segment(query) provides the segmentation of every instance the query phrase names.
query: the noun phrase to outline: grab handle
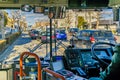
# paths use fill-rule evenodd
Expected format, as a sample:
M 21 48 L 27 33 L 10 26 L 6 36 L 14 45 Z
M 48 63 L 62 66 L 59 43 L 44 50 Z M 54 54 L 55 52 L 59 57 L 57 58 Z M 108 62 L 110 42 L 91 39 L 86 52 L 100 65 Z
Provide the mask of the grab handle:
M 41 66 L 40 59 L 36 54 L 29 52 L 23 52 L 20 57 L 20 80 L 22 80 L 23 72 L 22 73 L 23 69 L 22 71 L 23 67 L 23 59 L 24 55 L 30 55 L 35 57 L 38 63 L 38 70 L 37 68 L 38 72 L 38 80 L 42 80 L 42 73 Z

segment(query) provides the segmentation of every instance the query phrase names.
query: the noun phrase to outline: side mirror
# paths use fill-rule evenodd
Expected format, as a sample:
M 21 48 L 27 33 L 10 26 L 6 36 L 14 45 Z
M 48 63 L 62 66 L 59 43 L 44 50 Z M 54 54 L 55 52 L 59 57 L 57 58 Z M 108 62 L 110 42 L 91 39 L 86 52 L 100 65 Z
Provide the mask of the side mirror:
M 21 5 L 21 10 L 27 12 L 31 12 L 32 10 L 32 6 L 27 4 L 23 4 L 25 5 Z

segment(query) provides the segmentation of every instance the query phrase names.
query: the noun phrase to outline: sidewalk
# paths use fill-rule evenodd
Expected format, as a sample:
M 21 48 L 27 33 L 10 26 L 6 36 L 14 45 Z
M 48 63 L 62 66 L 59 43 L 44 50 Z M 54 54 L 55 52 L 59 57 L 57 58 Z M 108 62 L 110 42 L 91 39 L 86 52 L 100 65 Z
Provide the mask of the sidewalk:
M 6 56 L 10 54 L 10 52 L 8 51 L 12 50 L 18 39 L 19 39 L 23 36 L 21 34 L 12 44 L 8 44 L 4 50 L 0 52 L 0 62 L 2 62 L 6 57 Z
M 32 40 L 29 36 L 27 32 L 23 32 L 20 37 L 16 40 L 15 41 L 15 42 L 8 47 L 2 54 L 4 55 L 1 56 L 0 54 L 0 62 L 1 60 L 4 61 L 2 60 L 7 61 L 11 61 L 19 59 L 21 53 L 22 54 L 24 52 L 28 51 L 29 53 L 31 49 L 32 50 L 35 46 L 39 44 L 39 41 L 35 40 Z

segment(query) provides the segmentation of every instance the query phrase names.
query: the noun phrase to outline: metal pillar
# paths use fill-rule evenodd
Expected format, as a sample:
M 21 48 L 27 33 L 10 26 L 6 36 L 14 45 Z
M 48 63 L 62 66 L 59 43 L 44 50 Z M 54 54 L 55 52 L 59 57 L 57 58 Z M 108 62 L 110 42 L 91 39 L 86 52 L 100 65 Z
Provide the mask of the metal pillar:
M 49 15 L 50 23 L 50 61 L 52 61 L 52 23 L 53 13 L 54 12 L 50 11 L 48 17 Z

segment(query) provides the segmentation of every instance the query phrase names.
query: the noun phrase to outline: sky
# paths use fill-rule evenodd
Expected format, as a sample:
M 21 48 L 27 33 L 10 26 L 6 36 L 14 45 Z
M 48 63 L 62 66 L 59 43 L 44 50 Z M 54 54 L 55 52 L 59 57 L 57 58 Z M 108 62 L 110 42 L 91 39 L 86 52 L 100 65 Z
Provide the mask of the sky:
M 20 11 L 20 13 L 22 16 L 22 17 L 26 18 L 26 20 L 28 24 L 28 25 L 32 25 L 33 24 L 37 21 L 39 21 L 46 20 L 44 21 L 48 20 L 48 16 L 43 14 L 37 13 L 33 13 L 33 11 L 29 12 L 24 12 L 18 9 L 19 10 L 12 9 L 14 10 L 10 9 L 6 9 L 5 11 L 7 11 L 10 18 L 11 17 L 12 17 L 11 13 L 14 11 Z
M 103 19 L 110 20 L 108 19 L 112 20 L 113 18 L 113 13 L 112 9 L 103 9 L 102 13 L 105 13 L 101 15 L 103 18 Z
M 19 11 L 22 16 L 22 17 L 26 18 L 26 20 L 28 24 L 28 25 L 32 25 L 37 21 L 48 21 L 49 19 L 47 15 L 42 14 L 38 13 L 34 13 L 33 11 L 29 12 L 24 12 L 18 9 L 15 11 Z M 108 20 L 108 19 L 112 20 L 113 18 L 113 14 L 112 9 L 105 9 L 101 12 L 105 14 L 101 15 L 102 16 L 104 20 Z M 5 9 L 5 11 L 7 11 L 10 17 L 12 17 L 11 13 L 16 10 L 14 9 Z

